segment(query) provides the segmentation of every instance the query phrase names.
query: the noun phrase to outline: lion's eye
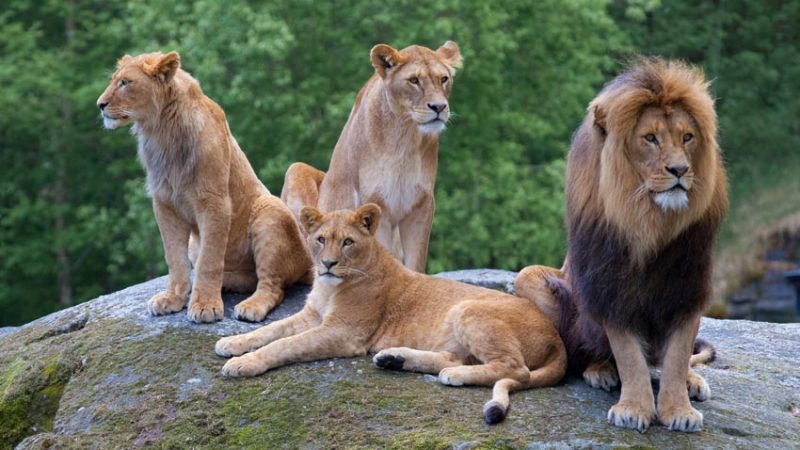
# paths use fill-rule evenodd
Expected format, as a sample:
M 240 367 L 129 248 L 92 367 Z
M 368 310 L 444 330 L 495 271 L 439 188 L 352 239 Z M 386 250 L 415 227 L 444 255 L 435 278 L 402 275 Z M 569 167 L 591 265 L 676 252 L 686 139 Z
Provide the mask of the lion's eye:
M 647 142 L 652 143 L 657 145 L 658 144 L 658 140 L 654 134 L 650 133 L 651 134 L 648 134 L 644 137 Z
M 686 143 L 690 141 L 694 138 L 694 135 L 691 133 L 685 133 L 683 137 L 683 142 Z
M 419 85 L 420 81 L 419 81 L 418 77 L 415 76 L 408 79 L 408 80 L 411 84 L 415 85 Z
M 353 244 L 355 242 L 352 239 L 348 238 L 343 241 L 343 246 L 349 246 Z
M 323 236 L 319 236 L 317 239 L 317 241 L 321 244 L 325 244 L 326 241 L 324 237 Z
M 130 82 L 130 81 L 125 79 L 121 79 L 123 80 L 120 80 L 119 85 L 120 87 L 124 87 L 131 83 Z
M 441 79 L 441 83 L 444 84 L 449 80 L 449 77 L 445 76 L 444 75 Z

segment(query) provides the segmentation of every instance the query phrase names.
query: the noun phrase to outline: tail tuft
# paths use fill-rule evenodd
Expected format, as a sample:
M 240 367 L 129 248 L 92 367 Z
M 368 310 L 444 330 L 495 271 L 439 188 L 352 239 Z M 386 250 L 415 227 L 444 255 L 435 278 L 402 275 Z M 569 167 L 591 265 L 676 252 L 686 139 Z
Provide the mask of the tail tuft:
M 698 364 L 703 364 L 714 361 L 716 358 L 716 349 L 711 343 L 703 339 L 697 338 L 693 348 L 693 354 L 690 360 L 690 365 L 694 366 Z
M 493 425 L 503 421 L 506 416 L 506 409 L 498 402 L 493 400 L 486 403 L 484 407 L 484 416 L 485 422 L 489 425 Z

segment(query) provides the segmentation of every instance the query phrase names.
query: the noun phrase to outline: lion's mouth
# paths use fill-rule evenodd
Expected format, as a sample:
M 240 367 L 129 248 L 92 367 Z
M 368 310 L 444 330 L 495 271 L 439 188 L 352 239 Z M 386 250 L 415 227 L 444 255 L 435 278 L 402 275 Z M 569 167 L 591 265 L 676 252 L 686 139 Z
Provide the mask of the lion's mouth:
M 437 115 L 437 117 L 428 121 L 423 123 L 423 125 L 429 125 L 437 123 L 444 123 L 444 120 L 442 119 Z
M 667 189 L 660 191 L 656 191 L 655 194 L 661 194 L 680 191 L 687 192 L 688 192 L 688 189 L 681 184 L 680 183 L 676 183 L 675 185 Z
M 318 273 L 319 276 L 322 277 L 328 277 L 337 278 L 341 279 L 342 277 L 335 274 L 329 271 L 325 271 L 327 272 Z
M 123 114 L 115 117 L 115 116 L 103 112 L 102 114 L 103 118 L 111 120 L 125 120 L 129 119 L 129 116 Z

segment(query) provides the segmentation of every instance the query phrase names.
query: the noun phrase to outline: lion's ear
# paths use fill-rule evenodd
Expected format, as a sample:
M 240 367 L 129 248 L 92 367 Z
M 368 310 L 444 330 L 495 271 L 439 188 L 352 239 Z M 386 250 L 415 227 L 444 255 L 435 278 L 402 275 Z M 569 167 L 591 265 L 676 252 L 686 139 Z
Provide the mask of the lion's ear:
M 594 121 L 594 125 L 603 136 L 607 136 L 606 116 L 606 112 L 604 108 L 601 108 L 598 104 L 594 108 L 593 113 Z
M 160 78 L 162 81 L 167 82 L 171 80 L 180 67 L 180 57 L 178 53 L 173 50 L 162 57 L 156 64 L 152 73 Z
M 371 61 L 374 68 L 381 78 L 385 78 L 389 70 L 403 63 L 402 57 L 399 52 L 390 46 L 385 44 L 378 44 L 372 48 L 370 55 Z
M 452 40 L 449 40 L 443 44 L 436 52 L 438 54 L 445 60 L 448 65 L 455 69 L 461 68 L 462 66 L 463 59 L 460 52 L 459 46 Z
M 310 206 L 306 206 L 301 209 L 300 214 L 300 221 L 307 233 L 311 234 L 318 229 L 322 222 L 323 214 L 317 209 Z
M 357 224 L 365 229 L 368 234 L 373 235 L 376 233 L 381 216 L 381 210 L 379 206 L 373 203 L 367 203 L 356 210 L 354 214 L 354 220 Z

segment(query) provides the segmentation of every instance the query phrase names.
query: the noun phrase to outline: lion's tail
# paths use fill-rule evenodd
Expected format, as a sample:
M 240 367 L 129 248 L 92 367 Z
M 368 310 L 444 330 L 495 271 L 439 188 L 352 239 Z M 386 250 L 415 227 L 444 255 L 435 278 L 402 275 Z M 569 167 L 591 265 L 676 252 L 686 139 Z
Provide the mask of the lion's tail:
M 716 357 L 716 348 L 709 342 L 699 338 L 695 340 L 693 353 L 690 359 L 690 367 L 693 367 L 699 364 L 703 364 L 714 361 Z
M 509 394 L 512 392 L 529 388 L 549 386 L 556 384 L 562 379 L 566 372 L 567 362 L 566 351 L 561 347 L 552 353 L 554 353 L 553 357 L 549 358 L 545 365 L 537 369 L 530 371 L 530 375 L 527 382 L 522 382 L 509 378 L 500 379 L 494 384 L 492 399 L 484 405 L 483 409 L 485 422 L 490 425 L 498 423 L 506 417 L 510 403 Z

